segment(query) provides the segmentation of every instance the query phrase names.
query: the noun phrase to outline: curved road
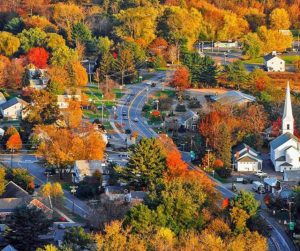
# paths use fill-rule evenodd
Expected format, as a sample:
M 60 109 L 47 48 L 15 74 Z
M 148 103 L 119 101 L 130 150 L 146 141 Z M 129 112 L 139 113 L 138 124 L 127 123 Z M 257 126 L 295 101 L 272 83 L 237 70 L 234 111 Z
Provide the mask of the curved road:
M 141 137 L 145 137 L 150 138 L 158 136 L 150 127 L 145 120 L 142 115 L 142 106 L 146 103 L 147 99 L 147 95 L 161 89 L 163 85 L 159 84 L 155 87 L 152 87 L 146 83 L 152 81 L 164 80 L 166 75 L 164 72 L 158 72 L 155 77 L 138 85 L 127 86 L 128 90 L 128 93 L 122 97 L 116 111 L 117 115 L 117 122 L 124 125 L 123 126 L 124 129 L 130 129 L 133 133 L 133 131 L 137 131 Z M 295 247 L 290 239 L 279 224 L 271 217 L 264 211 L 260 211 L 260 214 L 272 227 L 271 237 L 268 240 L 269 246 L 269 250 L 274 251 L 296 251 Z M 230 198 L 234 197 L 236 194 L 229 190 L 225 187 L 219 181 L 215 180 L 217 190 L 221 193 L 223 197 Z M 126 135 L 122 134 L 122 139 L 126 139 Z M 198 167 L 190 165 L 194 169 Z M 123 114 L 126 114 L 125 121 Z M 138 122 L 133 121 L 137 118 Z M 184 155 L 183 158 L 185 160 L 187 159 Z

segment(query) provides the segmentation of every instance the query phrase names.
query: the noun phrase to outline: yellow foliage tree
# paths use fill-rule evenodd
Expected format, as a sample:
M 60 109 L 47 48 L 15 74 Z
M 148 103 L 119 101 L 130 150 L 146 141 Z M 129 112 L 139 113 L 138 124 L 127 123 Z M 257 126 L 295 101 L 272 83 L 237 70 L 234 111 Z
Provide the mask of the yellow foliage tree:
M 8 32 L 0 32 L 0 53 L 8 57 L 14 54 L 19 49 L 20 45 L 20 39 Z
M 290 22 L 289 15 L 285 9 L 281 8 L 275 8 L 271 13 L 269 18 L 270 20 L 270 27 L 275 30 L 285 29 L 289 29 L 290 25 Z

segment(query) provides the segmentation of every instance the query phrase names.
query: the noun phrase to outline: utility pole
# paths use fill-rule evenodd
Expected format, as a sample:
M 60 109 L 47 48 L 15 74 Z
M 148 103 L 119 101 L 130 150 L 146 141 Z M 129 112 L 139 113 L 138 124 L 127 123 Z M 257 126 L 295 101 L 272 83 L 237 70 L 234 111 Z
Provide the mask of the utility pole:
M 88 63 L 89 75 L 89 82 L 91 85 L 92 80 L 91 82 L 91 71 L 90 62 L 88 59 Z
M 106 93 L 108 93 L 108 75 L 105 75 L 106 89 Z
M 211 46 L 211 50 L 213 53 L 213 41 L 212 39 Z
M 102 125 L 103 123 L 103 115 L 104 111 L 103 100 L 102 102 Z

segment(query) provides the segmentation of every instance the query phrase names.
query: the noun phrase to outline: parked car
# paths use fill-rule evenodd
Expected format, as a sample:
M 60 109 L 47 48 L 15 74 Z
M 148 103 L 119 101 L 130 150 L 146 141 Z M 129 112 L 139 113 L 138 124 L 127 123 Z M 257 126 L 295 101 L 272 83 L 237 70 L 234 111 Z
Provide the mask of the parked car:
M 259 177 L 263 177 L 268 176 L 268 174 L 260 170 L 259 170 L 254 174 Z
M 139 120 L 136 116 L 134 119 L 134 122 L 139 122 Z
M 266 192 L 264 186 L 261 182 L 257 181 L 254 181 L 252 184 L 252 190 L 253 190 L 258 193 L 262 194 Z
M 58 223 L 58 229 L 66 229 L 66 226 L 64 224 L 60 223 L 59 225 Z

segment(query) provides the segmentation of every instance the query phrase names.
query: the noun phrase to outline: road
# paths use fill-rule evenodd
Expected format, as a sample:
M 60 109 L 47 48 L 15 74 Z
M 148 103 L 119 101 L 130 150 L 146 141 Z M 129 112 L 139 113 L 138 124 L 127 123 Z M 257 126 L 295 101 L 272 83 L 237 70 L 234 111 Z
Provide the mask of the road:
M 128 94 L 124 96 L 117 108 L 117 113 L 118 117 L 117 122 L 123 125 L 125 129 L 131 129 L 131 131 L 137 131 L 140 136 L 150 138 L 158 136 L 150 127 L 147 123 L 142 116 L 142 108 L 147 99 L 147 95 L 158 90 L 163 87 L 160 84 L 153 88 L 149 87 L 146 83 L 141 83 L 143 84 L 132 86 L 128 86 Z M 262 210 L 258 213 L 273 227 L 273 231 L 271 232 L 271 236 L 268 240 L 269 246 L 269 250 L 274 251 L 292 251 L 296 250 L 291 240 L 290 239 L 278 223 L 264 211 Z M 223 197 L 228 198 L 233 198 L 236 194 L 231 191 L 224 186 L 218 181 L 212 178 L 216 184 L 216 189 L 221 193 Z M 159 73 L 150 81 L 156 81 L 159 79 L 163 79 L 165 75 Z M 186 161 L 188 158 L 186 153 L 184 153 L 182 158 Z M 123 120 L 123 112 L 128 119 Z M 132 121 L 137 117 L 138 122 Z M 122 135 L 121 138 L 126 138 L 126 135 Z M 197 167 L 191 166 L 193 169 Z
M 12 163 L 13 168 L 21 167 L 26 169 L 34 176 L 35 180 L 35 184 L 41 185 L 47 182 L 47 178 L 44 173 L 45 169 L 39 164 L 39 159 L 35 155 L 31 155 L 24 153 L 25 154 L 19 153 L 21 154 L 14 154 L 11 160 L 11 154 L 0 154 L 0 161 L 10 167 Z M 74 196 L 68 191 L 64 190 L 65 203 L 65 207 L 72 211 L 73 205 L 74 200 L 74 212 L 78 214 L 82 217 L 86 217 L 91 209 L 86 205 L 86 203 L 80 200 Z

